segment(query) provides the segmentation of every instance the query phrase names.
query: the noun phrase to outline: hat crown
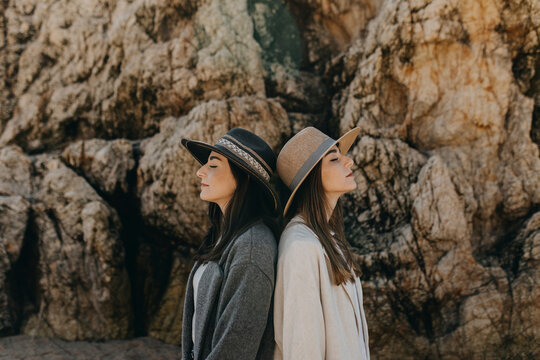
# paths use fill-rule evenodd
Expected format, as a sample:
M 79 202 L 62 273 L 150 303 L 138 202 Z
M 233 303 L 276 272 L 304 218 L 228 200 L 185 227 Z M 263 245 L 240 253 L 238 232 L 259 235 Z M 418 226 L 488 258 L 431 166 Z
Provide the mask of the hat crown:
M 290 187 L 293 180 L 299 171 L 313 153 L 314 154 L 320 146 L 331 138 L 319 130 L 313 127 L 307 127 L 296 134 L 285 144 L 278 156 L 277 161 L 277 171 L 281 179 L 286 186 Z
M 277 158 L 274 152 L 265 141 L 255 134 L 245 129 L 239 128 L 233 128 L 226 133 L 216 144 L 217 145 L 224 140 L 228 140 L 253 157 L 261 164 L 270 175 L 275 171 Z

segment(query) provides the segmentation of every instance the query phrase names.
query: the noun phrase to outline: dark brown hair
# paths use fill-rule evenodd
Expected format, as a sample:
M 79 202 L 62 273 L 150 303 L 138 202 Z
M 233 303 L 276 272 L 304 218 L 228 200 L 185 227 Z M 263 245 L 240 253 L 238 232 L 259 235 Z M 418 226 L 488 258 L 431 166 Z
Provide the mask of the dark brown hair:
M 276 211 L 273 210 L 273 200 L 267 196 L 265 191 L 260 183 L 229 160 L 230 169 L 237 183 L 235 191 L 226 209 L 224 214 L 216 203 L 210 202 L 208 211 L 210 223 L 210 227 L 203 241 L 194 258 L 203 263 L 218 260 L 222 255 L 224 251 L 231 242 L 254 224 L 261 221 L 268 226 L 278 241 L 280 233 L 280 219 L 281 207 Z
M 350 247 L 345 238 L 344 232 L 343 217 L 341 201 L 339 200 L 329 220 L 327 220 L 327 210 L 329 206 L 327 201 L 322 183 L 321 165 L 320 161 L 313 169 L 298 190 L 289 211 L 290 216 L 299 215 L 303 218 L 307 225 L 314 231 L 323 247 L 330 262 L 332 274 L 335 284 L 338 285 L 348 281 L 354 281 L 354 276 L 360 276 L 360 270 L 357 264 L 355 264 Z

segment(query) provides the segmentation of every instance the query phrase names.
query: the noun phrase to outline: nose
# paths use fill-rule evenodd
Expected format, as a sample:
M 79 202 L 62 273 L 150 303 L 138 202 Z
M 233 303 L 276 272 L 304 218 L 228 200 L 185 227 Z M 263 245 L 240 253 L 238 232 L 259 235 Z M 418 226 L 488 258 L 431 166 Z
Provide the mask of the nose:
M 354 163 L 352 159 L 351 158 L 347 156 L 343 156 L 344 160 L 344 165 L 347 169 L 351 169 Z
M 206 164 L 202 166 L 197 170 L 196 175 L 202 179 L 203 178 L 206 176 L 206 170 L 205 172 Z

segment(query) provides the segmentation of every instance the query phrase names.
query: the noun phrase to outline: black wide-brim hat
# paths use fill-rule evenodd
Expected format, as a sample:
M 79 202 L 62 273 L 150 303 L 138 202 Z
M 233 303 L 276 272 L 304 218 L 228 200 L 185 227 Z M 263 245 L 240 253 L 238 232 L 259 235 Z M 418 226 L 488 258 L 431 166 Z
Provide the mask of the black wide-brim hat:
M 213 145 L 199 141 L 182 138 L 181 143 L 195 158 L 202 165 L 206 164 L 210 153 L 214 151 L 222 155 L 250 175 L 260 183 L 267 196 L 273 201 L 274 211 L 277 211 L 279 207 L 278 195 L 270 184 L 270 180 L 276 167 L 276 156 L 268 144 L 261 138 L 249 131 L 241 128 L 234 128 L 229 131 Z

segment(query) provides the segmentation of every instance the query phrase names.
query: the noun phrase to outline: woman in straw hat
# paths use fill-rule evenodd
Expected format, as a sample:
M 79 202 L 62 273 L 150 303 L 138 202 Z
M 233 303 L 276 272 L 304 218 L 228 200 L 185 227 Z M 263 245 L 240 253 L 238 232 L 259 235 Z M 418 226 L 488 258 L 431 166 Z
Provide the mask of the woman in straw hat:
M 297 134 L 286 143 L 278 156 L 277 167 L 280 178 L 291 191 L 284 213 L 292 217 L 280 238 L 274 305 L 274 320 L 276 347 L 274 359 L 290 359 L 365 360 L 369 359 L 367 324 L 363 308 L 362 293 L 358 267 L 354 262 L 350 248 L 345 238 L 341 208 L 339 202 L 340 196 L 357 188 L 351 168 L 354 162 L 346 154 L 359 133 L 359 128 L 351 130 L 338 140 L 334 140 L 313 127 L 308 127 Z
M 272 328 L 271 303 L 274 285 L 277 251 L 276 238 L 279 234 L 275 215 L 281 212 L 277 195 L 269 184 L 276 161 L 275 155 L 266 142 L 248 130 L 236 128 L 231 130 L 213 146 L 199 141 L 182 139 L 182 143 L 202 165 L 196 174 L 201 180 L 200 199 L 209 202 L 209 213 L 210 227 L 196 256 L 196 263 L 189 276 L 184 306 L 182 340 L 183 359 L 271 359 L 274 345 Z

